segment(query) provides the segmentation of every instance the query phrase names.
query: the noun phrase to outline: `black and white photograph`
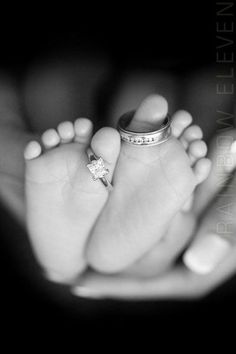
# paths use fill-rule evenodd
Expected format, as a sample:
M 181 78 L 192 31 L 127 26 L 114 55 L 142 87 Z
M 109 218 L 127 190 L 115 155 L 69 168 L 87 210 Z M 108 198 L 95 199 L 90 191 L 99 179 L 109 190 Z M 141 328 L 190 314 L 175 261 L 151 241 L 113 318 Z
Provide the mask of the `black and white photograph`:
M 24 27 L 14 23 L 5 27 L 0 34 L 0 216 L 2 283 L 1 297 L 3 320 L 6 332 L 33 327 L 40 338 L 44 329 L 55 329 L 102 328 L 106 337 L 105 326 L 113 328 L 119 342 L 123 338 L 118 328 L 143 329 L 154 323 L 163 329 L 187 327 L 201 319 L 202 326 L 216 322 L 218 328 L 227 327 L 236 316 L 236 142 L 235 91 L 235 2 L 226 1 L 186 2 L 156 2 L 151 5 L 135 3 L 136 8 L 128 12 L 128 6 L 120 3 L 110 4 L 110 9 L 98 11 L 93 6 L 85 13 L 78 2 L 77 13 L 56 25 L 46 26 L 43 16 Z

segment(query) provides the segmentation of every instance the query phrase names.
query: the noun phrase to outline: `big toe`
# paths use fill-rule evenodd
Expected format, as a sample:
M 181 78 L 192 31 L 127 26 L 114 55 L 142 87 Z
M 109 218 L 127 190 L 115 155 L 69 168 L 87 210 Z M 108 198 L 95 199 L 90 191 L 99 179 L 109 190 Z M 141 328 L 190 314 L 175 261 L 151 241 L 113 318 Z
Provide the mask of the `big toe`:
M 140 105 L 136 111 L 130 123 L 128 128 L 135 131 L 140 132 L 147 132 L 159 129 L 165 118 L 167 114 L 168 110 L 168 103 L 164 97 L 156 94 L 154 94 L 147 97 Z
M 114 129 L 109 127 L 105 127 L 96 132 L 96 133 L 93 137 L 91 143 L 91 147 L 96 156 L 101 157 L 104 161 L 109 171 L 108 177 L 110 181 L 112 178 L 113 174 L 116 164 L 120 151 L 120 137 L 119 133 Z

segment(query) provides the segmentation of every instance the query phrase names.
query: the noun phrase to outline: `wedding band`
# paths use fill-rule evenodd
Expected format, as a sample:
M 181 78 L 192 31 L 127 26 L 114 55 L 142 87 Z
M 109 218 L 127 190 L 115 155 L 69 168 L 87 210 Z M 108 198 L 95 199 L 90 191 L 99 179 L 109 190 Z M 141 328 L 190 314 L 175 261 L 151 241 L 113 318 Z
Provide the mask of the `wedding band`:
M 168 113 L 163 123 L 159 129 L 154 131 L 148 132 L 137 132 L 127 129 L 127 127 L 130 123 L 134 114 L 134 110 L 121 116 L 118 123 L 118 130 L 123 141 L 129 144 L 141 146 L 150 146 L 157 145 L 163 143 L 168 140 L 171 135 L 171 119 Z
M 100 179 L 103 184 L 108 190 L 112 190 L 113 188 L 111 184 L 105 176 L 109 173 L 109 168 L 108 170 L 105 166 L 104 160 L 100 157 L 97 157 L 92 151 L 91 149 L 88 149 L 88 156 L 90 163 L 86 165 L 92 175 L 93 180 L 95 181 L 99 179 Z

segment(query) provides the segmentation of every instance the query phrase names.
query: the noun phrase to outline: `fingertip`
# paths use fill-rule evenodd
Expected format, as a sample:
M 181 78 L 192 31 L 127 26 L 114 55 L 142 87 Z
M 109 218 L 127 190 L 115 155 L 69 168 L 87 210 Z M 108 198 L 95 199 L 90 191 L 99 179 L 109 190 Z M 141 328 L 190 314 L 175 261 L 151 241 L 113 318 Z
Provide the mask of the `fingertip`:
M 230 243 L 218 235 L 213 233 L 208 233 L 205 235 L 201 235 L 201 237 L 196 240 L 185 253 L 183 257 L 183 261 L 186 267 L 195 273 L 204 275 L 213 272 L 219 264 L 226 256 L 231 249 Z

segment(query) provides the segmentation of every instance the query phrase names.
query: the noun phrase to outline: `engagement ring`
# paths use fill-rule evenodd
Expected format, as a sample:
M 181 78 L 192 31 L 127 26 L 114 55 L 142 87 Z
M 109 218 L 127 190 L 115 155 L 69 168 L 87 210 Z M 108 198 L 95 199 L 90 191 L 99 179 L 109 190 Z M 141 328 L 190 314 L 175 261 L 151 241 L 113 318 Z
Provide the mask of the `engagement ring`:
M 99 179 L 100 179 L 104 186 L 110 190 L 112 190 L 112 186 L 105 176 L 109 173 L 109 171 L 105 166 L 103 159 L 101 157 L 97 157 L 89 148 L 88 153 L 88 155 L 90 163 L 88 164 L 87 165 L 88 168 L 92 175 L 93 180 L 95 181 Z

